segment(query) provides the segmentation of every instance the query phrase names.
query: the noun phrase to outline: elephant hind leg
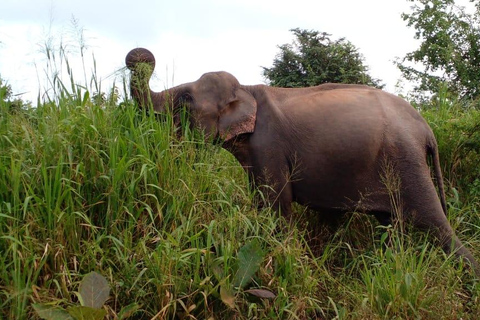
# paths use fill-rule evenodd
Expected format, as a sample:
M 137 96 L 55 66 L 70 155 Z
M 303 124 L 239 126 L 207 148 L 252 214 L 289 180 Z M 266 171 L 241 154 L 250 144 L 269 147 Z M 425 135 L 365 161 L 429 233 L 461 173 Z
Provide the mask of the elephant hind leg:
M 440 201 L 429 175 L 424 175 L 428 178 L 422 179 L 415 184 L 411 184 L 409 188 L 403 188 L 403 201 L 405 212 L 410 213 L 414 227 L 430 232 L 440 244 L 443 250 L 447 253 L 453 253 L 459 258 L 466 259 L 474 269 L 476 275 L 480 277 L 480 267 L 471 253 L 462 243 L 455 234 L 445 215 Z M 415 185 L 415 190 L 411 187 Z
M 480 266 L 475 259 L 472 254 L 462 243 L 454 233 L 447 220 L 445 216 L 442 216 L 445 221 L 433 222 L 438 224 L 440 224 L 436 226 L 434 225 L 429 228 L 430 233 L 438 240 L 443 250 L 448 254 L 453 253 L 457 258 L 461 259 L 465 259 L 470 265 L 473 269 L 477 276 L 480 277 Z

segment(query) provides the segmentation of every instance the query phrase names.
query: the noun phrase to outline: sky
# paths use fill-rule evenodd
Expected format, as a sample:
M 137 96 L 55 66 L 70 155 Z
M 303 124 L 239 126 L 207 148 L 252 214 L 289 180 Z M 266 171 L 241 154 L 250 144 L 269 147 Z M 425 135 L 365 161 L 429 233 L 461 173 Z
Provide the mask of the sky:
M 262 73 L 262 67 L 271 67 L 279 45 L 292 42 L 294 38 L 290 29 L 297 28 L 327 32 L 335 39 L 344 37 L 355 45 L 363 56 L 372 76 L 380 79 L 386 84 L 385 91 L 397 93 L 396 85 L 401 75 L 393 63 L 396 57 L 402 57 L 419 46 L 419 41 L 414 39 L 415 30 L 407 27 L 401 16 L 401 12 L 409 12 L 412 3 L 406 0 L 244 0 L 134 0 L 2 0 L 0 15 L 0 77 L 12 86 L 14 93 L 25 93 L 19 97 L 35 102 L 39 92 L 48 91 L 47 75 L 51 73 L 47 63 L 46 47 L 59 49 L 60 45 L 66 50 L 76 81 L 89 86 L 94 68 L 104 90 L 122 82 L 124 59 L 129 50 L 136 47 L 146 47 L 156 56 L 156 71 L 151 83 L 153 90 L 157 91 L 186 82 L 194 81 L 206 72 L 223 70 L 234 74 L 243 85 L 265 83 Z M 80 55 L 81 47 L 84 54 L 83 64 Z

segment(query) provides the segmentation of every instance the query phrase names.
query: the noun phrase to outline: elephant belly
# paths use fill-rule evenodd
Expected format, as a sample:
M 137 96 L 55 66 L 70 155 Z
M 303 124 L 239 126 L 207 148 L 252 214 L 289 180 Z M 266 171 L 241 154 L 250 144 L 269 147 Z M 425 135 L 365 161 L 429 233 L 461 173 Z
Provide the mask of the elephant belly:
M 389 203 L 388 194 L 381 188 L 374 183 L 368 184 L 369 183 L 356 184 L 349 181 L 349 185 L 343 184 L 338 181 L 322 184 L 317 181 L 310 183 L 307 179 L 301 183 L 296 182 L 292 184 L 293 200 L 303 205 L 305 205 L 315 210 L 334 209 L 344 211 L 389 211 L 390 208 Z
M 368 161 L 363 161 L 359 158 L 354 157 L 349 159 L 336 159 L 336 161 L 331 161 L 324 159 L 319 159 L 313 164 L 306 165 L 303 172 L 299 171 L 297 175 L 293 174 L 292 185 L 292 192 L 293 200 L 301 204 L 317 210 L 328 209 L 335 209 L 345 211 L 359 210 L 360 211 L 389 211 L 390 205 L 388 194 L 380 176 L 381 167 L 372 160 Z

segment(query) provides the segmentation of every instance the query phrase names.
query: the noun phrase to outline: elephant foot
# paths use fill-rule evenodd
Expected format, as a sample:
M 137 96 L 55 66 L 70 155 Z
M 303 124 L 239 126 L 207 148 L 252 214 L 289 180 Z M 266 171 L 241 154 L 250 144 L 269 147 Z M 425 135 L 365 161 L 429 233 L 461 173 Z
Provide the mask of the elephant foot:
M 473 270 L 476 276 L 476 277 L 480 279 L 480 266 L 479 264 L 473 256 L 471 252 L 466 248 L 463 245 L 457 237 L 455 236 L 453 242 L 443 246 L 444 251 L 448 253 L 453 252 L 455 256 L 459 259 L 463 259 L 467 262 L 469 267 Z

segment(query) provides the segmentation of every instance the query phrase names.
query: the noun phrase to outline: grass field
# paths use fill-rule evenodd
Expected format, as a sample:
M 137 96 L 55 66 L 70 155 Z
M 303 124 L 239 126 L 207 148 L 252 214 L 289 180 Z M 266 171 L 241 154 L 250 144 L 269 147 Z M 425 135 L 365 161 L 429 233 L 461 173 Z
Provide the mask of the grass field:
M 382 228 L 370 217 L 355 213 L 346 217 L 336 232 L 317 226 L 315 215 L 300 206 L 295 207 L 299 225 L 291 226 L 269 208 L 257 209 L 258 191 L 249 189 L 245 173 L 233 157 L 220 147 L 203 142 L 202 135 L 184 128 L 182 137 L 178 136 L 169 116 L 159 119 L 154 115 L 140 112 L 128 101 L 119 105 L 113 102 L 92 103 L 87 93 L 79 90 L 76 94 L 60 93 L 53 101 L 28 110 L 13 110 L 5 103 L 0 106 L 0 279 L 0 319 L 23 319 L 48 318 L 46 313 L 38 313 L 40 307 L 51 310 L 52 319 L 74 319 L 65 310 L 85 303 L 78 289 L 85 275 L 95 271 L 106 279 L 110 288 L 109 298 L 102 307 L 109 319 L 448 319 L 477 319 L 480 315 L 480 286 L 466 266 L 445 255 L 425 234 L 409 231 L 405 234 L 399 232 L 400 226 Z M 437 135 L 448 189 L 449 220 L 464 242 L 480 260 L 480 160 L 480 113 L 440 94 L 424 114 Z

